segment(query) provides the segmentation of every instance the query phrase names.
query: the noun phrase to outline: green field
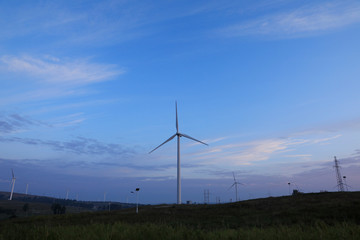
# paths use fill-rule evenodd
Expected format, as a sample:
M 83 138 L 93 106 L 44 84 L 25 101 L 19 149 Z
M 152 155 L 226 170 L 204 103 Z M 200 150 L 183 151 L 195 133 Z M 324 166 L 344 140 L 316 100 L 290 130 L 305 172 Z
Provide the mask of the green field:
M 344 192 L 342 193 L 329 193 L 303 194 L 296 196 L 279 197 L 251 200 L 234 203 L 211 205 L 172 205 L 142 206 L 139 210 L 139 214 L 135 214 L 135 209 L 128 209 L 112 211 L 88 212 L 49 216 L 22 217 L 0 221 L 0 239 L 149 239 L 347 239 L 360 239 L 360 192 Z

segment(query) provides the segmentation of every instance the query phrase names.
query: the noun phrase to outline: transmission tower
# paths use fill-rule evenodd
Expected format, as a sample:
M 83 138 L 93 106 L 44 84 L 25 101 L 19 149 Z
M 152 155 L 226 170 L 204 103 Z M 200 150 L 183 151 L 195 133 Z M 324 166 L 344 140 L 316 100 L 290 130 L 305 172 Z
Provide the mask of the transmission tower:
M 335 163 L 334 167 L 336 172 L 337 183 L 338 191 L 340 192 L 344 192 L 344 185 L 342 180 L 342 176 L 341 176 L 339 163 L 335 155 L 334 159 Z
M 204 189 L 204 204 L 209 204 L 209 198 L 210 196 L 209 189 Z

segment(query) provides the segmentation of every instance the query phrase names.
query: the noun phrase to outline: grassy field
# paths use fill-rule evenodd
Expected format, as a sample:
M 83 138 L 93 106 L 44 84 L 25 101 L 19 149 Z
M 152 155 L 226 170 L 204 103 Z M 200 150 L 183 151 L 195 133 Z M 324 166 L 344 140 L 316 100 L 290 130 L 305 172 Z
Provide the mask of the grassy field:
M 18 218 L 0 221 L 0 239 L 347 239 L 359 239 L 360 233 L 360 192 L 346 192 L 342 193 L 322 193 L 272 198 L 250 200 L 227 204 L 207 205 L 174 205 L 144 206 L 140 208 L 139 214 L 135 214 L 134 209 L 127 209 L 108 212 L 99 212 Z
M 109 202 L 93 201 L 81 201 L 60 199 L 51 197 L 31 195 L 27 195 L 18 193 L 14 193 L 13 199 L 12 201 L 8 201 L 10 194 L 9 192 L 0 192 L 0 220 L 16 217 L 34 216 L 43 215 L 49 215 L 53 214 L 51 207 L 54 203 L 60 204 L 66 208 L 66 213 L 94 212 L 95 211 L 107 210 L 109 207 Z M 122 209 L 136 206 L 134 203 L 129 203 L 111 202 L 111 209 Z M 28 204 L 28 208 L 27 211 L 23 211 L 24 204 Z

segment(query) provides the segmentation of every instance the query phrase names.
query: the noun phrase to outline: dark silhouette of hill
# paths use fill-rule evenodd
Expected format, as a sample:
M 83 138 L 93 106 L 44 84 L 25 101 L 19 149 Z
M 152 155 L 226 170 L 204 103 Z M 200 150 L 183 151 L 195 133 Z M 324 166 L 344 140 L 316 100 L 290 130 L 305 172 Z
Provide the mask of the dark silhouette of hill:
M 69 200 L 50 197 L 45 196 L 29 195 L 17 193 L 13 193 L 13 200 L 9 201 L 10 192 L 0 192 L 0 219 L 28 216 L 39 215 L 47 215 L 53 213 L 52 208 L 52 204 L 57 204 L 65 207 L 67 213 L 74 213 L 94 211 L 100 211 L 109 209 L 109 202 L 89 201 L 83 201 Z M 130 204 L 117 202 L 110 202 L 110 209 L 115 210 L 123 209 L 125 208 L 134 207 L 134 204 Z M 26 211 L 23 210 L 25 203 L 28 206 Z
M 313 225 L 318 222 L 322 222 L 330 225 L 344 222 L 348 222 L 354 224 L 360 224 L 360 192 L 325 192 L 321 193 L 300 194 L 292 196 L 273 197 L 243 201 L 233 203 L 206 205 L 153 205 L 141 206 L 139 210 L 139 214 L 135 214 L 135 210 L 132 208 L 117 210 L 109 212 L 105 211 L 88 213 L 68 214 L 54 218 L 50 216 L 38 218 L 19 218 L 0 222 L 0 227 L 10 224 L 19 223 L 23 224 L 30 223 L 34 225 L 38 224 L 63 225 L 86 225 L 96 223 L 113 224 L 117 222 L 123 222 L 131 224 L 138 223 L 165 224 L 173 226 L 179 225 L 199 228 L 204 229 L 231 228 L 246 227 L 261 227 L 281 225 Z

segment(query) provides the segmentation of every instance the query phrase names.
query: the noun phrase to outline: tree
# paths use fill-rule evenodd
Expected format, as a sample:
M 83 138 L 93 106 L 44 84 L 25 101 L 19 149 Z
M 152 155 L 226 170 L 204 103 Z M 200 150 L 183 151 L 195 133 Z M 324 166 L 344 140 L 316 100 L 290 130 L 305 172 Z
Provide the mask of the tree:
M 25 203 L 22 208 L 22 210 L 26 213 L 26 217 L 28 215 L 29 205 L 28 203 Z
M 52 210 L 54 214 L 65 214 L 66 210 L 66 207 L 61 205 L 58 203 L 53 203 L 51 207 L 51 211 Z
M 61 205 L 57 203 L 53 203 L 51 207 L 51 211 L 52 210 L 54 214 L 60 214 Z
M 64 206 L 62 206 L 60 212 L 60 214 L 65 214 L 66 210 L 66 207 Z

